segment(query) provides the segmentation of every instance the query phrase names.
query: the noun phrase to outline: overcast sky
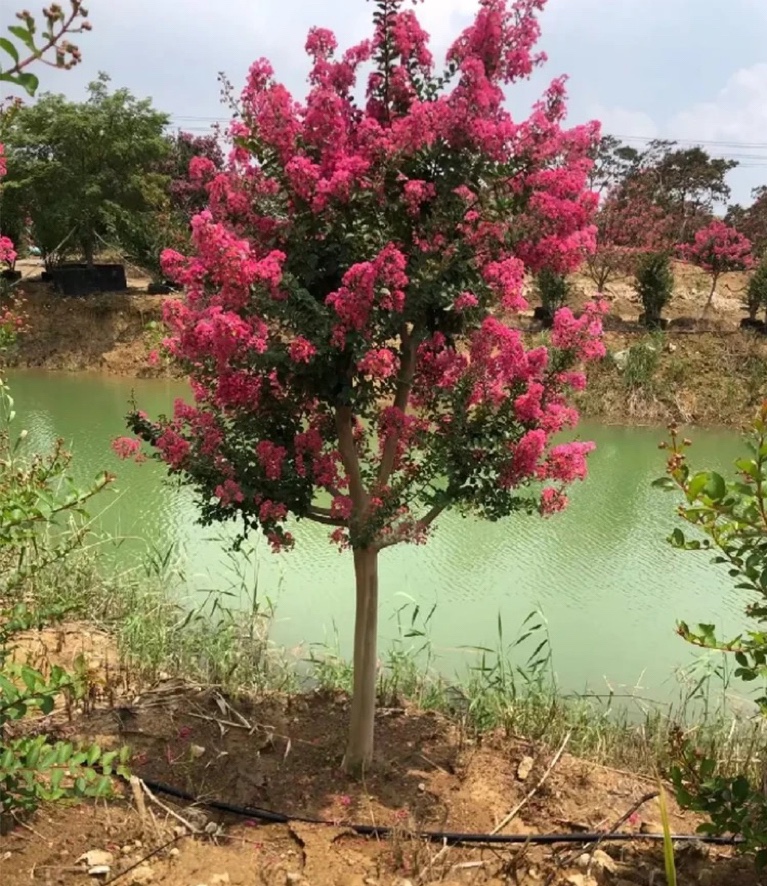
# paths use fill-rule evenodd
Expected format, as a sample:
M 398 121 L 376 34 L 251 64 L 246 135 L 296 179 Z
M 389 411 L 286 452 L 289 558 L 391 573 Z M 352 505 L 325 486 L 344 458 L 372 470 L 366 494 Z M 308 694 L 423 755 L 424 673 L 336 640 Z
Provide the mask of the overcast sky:
M 637 146 L 653 136 L 703 143 L 713 153 L 742 160 L 742 168 L 732 174 L 733 199 L 747 202 L 751 188 L 767 182 L 767 0 L 550 0 L 542 19 L 542 46 L 550 60 L 531 82 L 514 88 L 508 97 L 513 111 L 520 114 L 539 95 L 548 80 L 562 73 L 570 74 L 570 123 L 600 118 L 604 131 L 624 137 Z M 224 71 L 239 90 L 250 62 L 261 56 L 270 58 L 280 79 L 299 97 L 304 94 L 307 66 L 303 46 L 307 30 L 313 23 L 334 29 L 342 47 L 369 34 L 372 3 L 358 0 L 158 0 L 88 0 L 93 31 L 78 38 L 84 61 L 73 72 L 41 71 L 42 88 L 82 98 L 85 86 L 101 69 L 111 75 L 114 86 L 128 86 L 139 97 L 151 96 L 156 106 L 172 115 L 174 127 L 203 132 L 214 120 L 229 116 L 219 99 L 218 71 Z M 469 21 L 477 0 L 427 0 L 417 9 L 440 57 L 450 41 Z

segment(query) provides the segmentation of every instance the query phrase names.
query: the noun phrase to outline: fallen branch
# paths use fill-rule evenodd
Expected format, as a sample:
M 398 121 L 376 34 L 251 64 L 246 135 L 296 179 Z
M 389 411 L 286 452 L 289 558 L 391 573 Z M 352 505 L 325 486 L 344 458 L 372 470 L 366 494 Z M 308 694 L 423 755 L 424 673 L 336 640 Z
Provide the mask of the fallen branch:
M 137 782 L 140 788 L 153 803 L 188 829 L 190 833 L 197 835 L 203 833 L 200 829 L 196 827 L 190 822 L 161 801 L 156 797 L 142 780 L 134 776 L 131 779 L 131 784 Z
M 548 767 L 538 782 L 532 789 L 502 820 L 490 833 L 494 835 L 498 833 L 510 823 L 535 795 L 547 780 L 562 756 L 571 737 L 572 732 L 570 730 L 567 734 Z
M 568 866 L 580 855 L 588 853 L 593 857 L 594 852 L 598 849 L 602 842 L 617 832 L 623 824 L 631 818 L 643 805 L 659 796 L 659 791 L 654 791 L 645 794 L 637 801 L 595 842 L 586 844 L 576 853 L 570 854 L 563 863 L 564 866 Z M 589 869 L 591 864 L 590 860 Z

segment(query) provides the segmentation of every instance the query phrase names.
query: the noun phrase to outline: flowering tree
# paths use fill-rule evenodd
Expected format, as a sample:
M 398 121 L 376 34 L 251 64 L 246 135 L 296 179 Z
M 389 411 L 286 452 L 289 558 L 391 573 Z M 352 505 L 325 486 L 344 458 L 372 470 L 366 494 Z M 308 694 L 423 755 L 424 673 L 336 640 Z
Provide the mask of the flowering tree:
M 436 73 L 426 34 L 402 0 L 376 0 L 373 37 L 338 56 L 331 32 L 313 28 L 305 46 L 313 62 L 305 104 L 296 103 L 264 59 L 253 64 L 232 131 L 235 145 L 224 173 L 200 167 L 196 174 L 207 178 L 211 206 L 192 220 L 194 256 L 164 253 L 165 274 L 185 286 L 185 300 L 166 302 L 167 350 L 190 376 L 195 403 L 176 402 L 173 416 L 156 422 L 136 412 L 129 425 L 171 469 L 197 487 L 203 523 L 233 519 L 265 533 L 275 551 L 293 546 L 288 517 L 328 525 L 333 542 L 352 551 L 357 585 L 353 697 L 345 769 L 356 773 L 373 759 L 379 552 L 397 543 L 425 541 L 438 516 L 449 507 L 495 520 L 517 511 L 552 513 L 565 506 L 565 484 L 585 476 L 589 442 L 550 445 L 552 436 L 578 422 L 568 396 L 586 382 L 576 364 L 602 356 L 600 305 L 590 305 L 578 320 L 566 308 L 557 314 L 551 336 L 552 348 L 525 349 L 520 332 L 504 319 L 527 306 L 522 294 L 525 271 L 573 271 L 595 236 L 590 221 L 597 198 L 585 189 L 598 123 L 564 130 L 564 81 L 555 79 L 526 121 L 514 121 L 504 107 L 503 87 L 528 76 L 544 57 L 533 53 L 539 33 L 536 15 L 546 0 L 482 0 L 474 22 L 451 45 L 444 73 Z M 352 97 L 358 68 L 373 59 L 365 104 Z M 121 440 L 123 455 L 139 447 Z
M 169 138 L 170 152 L 159 170 L 170 178 L 169 195 L 172 210 L 181 214 L 188 222 L 194 214 L 204 209 L 208 202 L 207 192 L 202 179 L 197 174 L 197 169 L 220 171 L 224 168 L 225 162 L 224 154 L 215 135 L 198 135 L 180 130 Z
M 720 220 L 716 220 L 697 232 L 692 243 L 681 245 L 678 250 L 683 257 L 711 275 L 712 282 L 710 291 L 702 313 L 705 315 L 711 305 L 718 280 L 723 273 L 750 269 L 754 263 L 751 251 L 751 242 L 743 235 Z
M 611 187 L 606 193 L 595 219 L 597 228 L 596 249 L 586 254 L 585 265 L 586 271 L 599 292 L 604 292 L 613 281 L 634 271 L 639 257 L 644 254 L 661 251 L 674 243 L 672 217 L 654 200 L 652 183 L 646 173 L 636 171 L 627 179 Z
M 747 208 L 737 204 L 729 207 L 725 220 L 730 225 L 736 228 L 751 241 L 754 255 L 761 259 L 767 249 L 767 186 L 763 185 L 753 189 L 751 194 L 752 202 Z

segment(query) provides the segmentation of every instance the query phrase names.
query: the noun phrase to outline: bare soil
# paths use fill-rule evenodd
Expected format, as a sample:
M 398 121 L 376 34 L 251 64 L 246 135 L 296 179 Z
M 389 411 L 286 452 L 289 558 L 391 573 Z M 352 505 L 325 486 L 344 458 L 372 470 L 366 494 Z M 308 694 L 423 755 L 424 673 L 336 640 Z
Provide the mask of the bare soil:
M 498 733 L 479 741 L 446 717 L 401 706 L 379 711 L 377 725 L 377 760 L 363 782 L 350 781 L 340 770 L 348 713 L 346 697 L 319 693 L 296 697 L 228 698 L 216 690 L 169 679 L 134 695 L 92 703 L 85 714 L 70 718 L 62 711 L 27 725 L 72 740 L 98 741 L 104 748 L 127 743 L 133 751 L 133 772 L 142 779 L 173 786 L 205 801 L 215 799 L 246 808 L 270 809 L 297 818 L 318 818 L 331 824 L 265 824 L 256 817 L 213 814 L 202 805 L 178 804 L 159 792 L 138 802 L 128 786 L 119 786 L 116 800 L 44 809 L 0 840 L 0 883 L 9 886 L 39 882 L 68 886 L 98 882 L 81 856 L 96 849 L 110 854 L 108 882 L 159 883 L 173 886 L 248 884 L 331 886 L 458 884 L 568 884 L 572 886 L 662 884 L 661 845 L 644 840 L 625 844 L 603 843 L 588 873 L 581 844 L 559 848 L 527 846 L 445 849 L 414 836 L 424 829 L 488 833 L 521 803 L 521 808 L 501 833 L 526 834 L 607 831 L 644 796 L 658 787 L 655 780 L 599 766 L 564 754 L 552 768 L 554 753 L 546 744 Z M 751 886 L 763 883 L 750 864 L 724 849 L 709 849 L 697 843 L 677 850 L 680 884 Z M 638 833 L 660 832 L 658 801 L 651 798 L 620 829 Z M 76 626 L 67 626 L 46 660 L 74 660 L 73 648 L 83 650 Z M 389 840 L 359 837 L 347 827 L 351 822 L 394 826 L 395 834 Z M 672 829 L 678 833 L 693 833 L 699 820 L 671 804 Z M 94 670 L 114 660 L 114 651 L 86 640 Z M 532 764 L 527 775 L 519 768 L 524 759 Z
M 14 366 L 69 371 L 98 371 L 118 376 L 139 377 L 156 377 L 169 374 L 162 364 L 151 364 L 150 354 L 156 347 L 161 336 L 159 329 L 151 329 L 151 323 L 159 324 L 162 318 L 162 305 L 167 296 L 147 295 L 149 279 L 137 273 L 128 273 L 128 289 L 124 292 L 96 294 L 82 297 L 65 297 L 54 292 L 51 285 L 40 281 L 41 264 L 33 260 L 21 260 L 16 264 L 23 276 L 16 290 L 23 300 L 23 311 L 27 318 L 27 328 L 10 360 Z

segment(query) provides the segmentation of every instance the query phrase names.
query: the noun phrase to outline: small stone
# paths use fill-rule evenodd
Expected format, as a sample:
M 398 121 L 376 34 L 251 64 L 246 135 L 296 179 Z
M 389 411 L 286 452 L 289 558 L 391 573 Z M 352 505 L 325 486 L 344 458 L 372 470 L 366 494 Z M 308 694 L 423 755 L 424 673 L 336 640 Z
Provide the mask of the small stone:
M 639 830 L 641 834 L 663 834 L 663 826 L 658 822 L 649 820 L 647 821 L 642 821 Z
M 225 886 L 230 883 L 230 877 L 228 873 L 229 872 L 225 872 L 221 874 L 216 874 L 211 877 L 210 882 L 210 886 Z
M 133 851 L 133 847 L 129 845 L 125 845 L 120 850 L 122 855 L 128 855 Z
M 113 854 L 107 851 L 95 849 L 87 852 L 80 856 L 77 860 L 78 863 L 85 863 L 89 868 L 99 866 L 111 866 L 115 860 Z
M 425 783 L 422 782 L 418 784 L 417 788 L 419 792 L 424 792 L 426 791 L 426 787 Z
M 524 756 L 517 767 L 517 777 L 520 781 L 524 781 L 529 777 L 534 765 L 534 759 L 528 756 Z
M 286 872 L 286 886 L 296 886 L 300 883 L 302 879 L 302 874 L 295 872 Z
M 173 859 L 177 859 L 180 855 L 180 850 L 176 847 L 174 847 L 170 849 L 169 853 L 169 857 Z
M 190 754 L 193 759 L 198 759 L 205 755 L 206 751 L 206 748 L 200 745 L 192 744 L 190 747 Z
M 131 872 L 127 876 L 128 881 L 136 886 L 145 886 L 148 884 L 153 882 L 155 875 L 154 870 L 147 864 L 141 864 Z
M 89 868 L 88 871 L 89 876 L 96 878 L 107 877 L 111 870 L 110 866 L 105 864 L 95 865 Z
M 566 886 L 598 886 L 597 880 L 593 877 L 578 873 L 576 873 L 568 876 L 565 880 Z
M 576 863 L 579 868 L 586 870 L 590 867 L 598 871 L 607 871 L 611 873 L 615 872 L 617 868 L 615 861 L 604 851 L 598 849 L 591 853 L 584 853 L 578 857 Z

